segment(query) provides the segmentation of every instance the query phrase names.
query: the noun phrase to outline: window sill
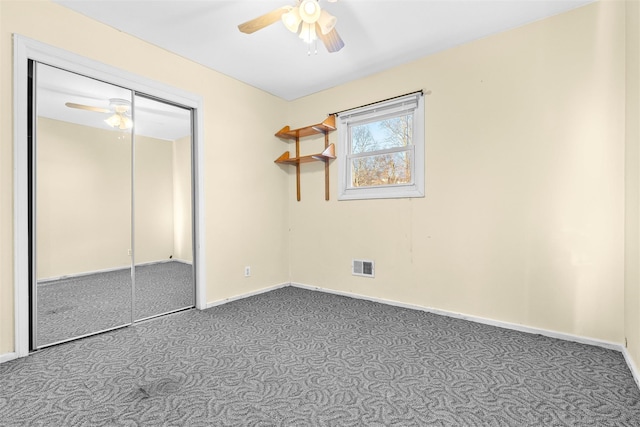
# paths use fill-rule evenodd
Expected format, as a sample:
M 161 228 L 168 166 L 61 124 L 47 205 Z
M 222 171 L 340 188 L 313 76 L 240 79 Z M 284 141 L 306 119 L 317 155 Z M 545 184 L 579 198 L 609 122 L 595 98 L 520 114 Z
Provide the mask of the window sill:
M 401 188 L 397 187 L 393 187 L 377 188 L 373 187 L 353 189 L 348 189 L 338 194 L 338 201 L 347 200 L 379 199 L 408 198 L 421 198 L 425 197 L 425 190 L 414 185 Z

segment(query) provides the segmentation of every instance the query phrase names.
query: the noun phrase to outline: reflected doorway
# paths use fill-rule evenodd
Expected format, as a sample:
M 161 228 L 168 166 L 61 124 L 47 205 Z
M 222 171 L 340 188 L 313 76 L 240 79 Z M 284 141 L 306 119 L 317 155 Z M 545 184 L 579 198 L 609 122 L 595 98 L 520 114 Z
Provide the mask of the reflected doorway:
M 193 124 L 193 110 L 111 84 L 32 61 L 32 116 L 30 205 L 31 229 L 31 349 L 36 349 L 132 324 L 137 321 L 193 307 L 195 303 L 193 240 Z

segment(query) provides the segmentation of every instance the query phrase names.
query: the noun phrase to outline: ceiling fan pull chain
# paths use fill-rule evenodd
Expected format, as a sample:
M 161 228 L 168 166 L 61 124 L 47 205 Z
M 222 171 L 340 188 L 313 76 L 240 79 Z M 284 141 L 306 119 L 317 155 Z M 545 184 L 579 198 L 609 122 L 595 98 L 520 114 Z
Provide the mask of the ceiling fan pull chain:
M 314 55 L 316 55 L 318 54 L 317 41 L 316 39 L 313 43 L 314 47 Z M 311 49 L 312 43 L 308 43 L 308 56 L 311 56 Z

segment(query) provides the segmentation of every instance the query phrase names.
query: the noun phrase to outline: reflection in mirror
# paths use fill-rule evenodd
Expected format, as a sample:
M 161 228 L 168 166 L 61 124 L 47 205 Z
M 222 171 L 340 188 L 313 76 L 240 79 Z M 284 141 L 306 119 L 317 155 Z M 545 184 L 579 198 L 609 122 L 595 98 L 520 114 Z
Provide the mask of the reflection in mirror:
M 191 175 L 192 119 L 190 110 L 136 94 L 134 98 L 135 113 L 134 158 L 134 259 L 135 263 L 134 286 L 134 319 L 139 320 L 195 306 L 195 296 L 192 247 L 192 198 Z
M 131 260 L 129 254 L 131 242 L 131 151 L 130 110 L 132 95 L 129 90 L 45 65 L 36 63 L 35 78 L 35 146 L 32 152 L 33 192 L 32 212 L 34 235 L 32 255 L 36 285 L 32 285 L 33 307 L 32 314 L 33 348 L 40 347 L 121 326 L 131 323 Z

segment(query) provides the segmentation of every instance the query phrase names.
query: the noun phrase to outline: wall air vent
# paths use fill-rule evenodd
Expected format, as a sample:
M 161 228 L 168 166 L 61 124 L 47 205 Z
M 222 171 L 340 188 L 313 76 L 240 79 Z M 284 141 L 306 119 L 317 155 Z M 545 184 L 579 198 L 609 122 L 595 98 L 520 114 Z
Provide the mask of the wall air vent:
M 374 265 L 374 261 L 366 260 L 358 260 L 354 259 L 352 262 L 352 275 L 358 276 L 369 277 L 373 278 L 375 271 Z

